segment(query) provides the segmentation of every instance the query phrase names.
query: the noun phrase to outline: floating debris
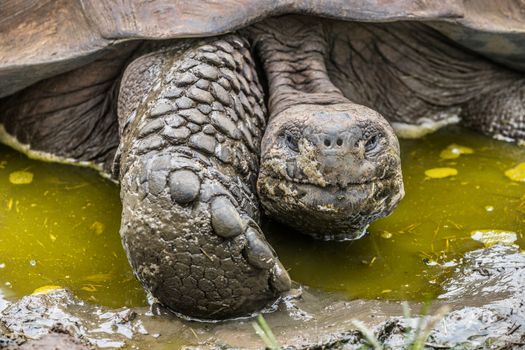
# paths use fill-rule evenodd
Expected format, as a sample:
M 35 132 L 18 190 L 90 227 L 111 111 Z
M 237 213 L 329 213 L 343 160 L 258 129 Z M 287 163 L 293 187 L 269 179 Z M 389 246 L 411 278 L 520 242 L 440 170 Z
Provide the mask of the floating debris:
M 90 229 L 94 231 L 96 235 L 99 235 L 103 233 L 105 229 L 105 225 L 102 223 L 98 221 L 95 221 L 90 227 Z
M 515 167 L 505 171 L 505 175 L 510 179 L 513 181 L 521 182 L 525 182 L 525 162 L 522 162 L 515 166 Z
M 63 289 L 63 287 L 56 285 L 46 285 L 35 289 L 32 294 L 32 295 L 47 294 L 51 292 L 59 289 Z
M 440 156 L 443 159 L 455 159 L 459 157 L 463 154 L 470 154 L 475 153 L 473 149 L 468 147 L 455 144 L 451 144 L 445 149 L 441 151 Z
M 383 231 L 381 234 L 381 237 L 385 239 L 389 239 L 392 238 L 393 234 L 392 233 L 387 231 Z
M 437 179 L 439 179 L 457 175 L 458 171 L 454 168 L 444 167 L 440 168 L 435 168 L 429 169 L 425 171 L 425 175 L 430 178 Z
M 13 184 L 17 185 L 30 184 L 33 180 L 33 173 L 26 171 L 16 171 L 9 174 L 9 181 Z
M 502 230 L 493 230 L 490 229 L 486 230 L 478 230 L 471 232 L 471 238 L 482 243 L 487 247 L 489 247 L 496 244 L 511 245 L 517 240 L 517 235 L 515 232 Z

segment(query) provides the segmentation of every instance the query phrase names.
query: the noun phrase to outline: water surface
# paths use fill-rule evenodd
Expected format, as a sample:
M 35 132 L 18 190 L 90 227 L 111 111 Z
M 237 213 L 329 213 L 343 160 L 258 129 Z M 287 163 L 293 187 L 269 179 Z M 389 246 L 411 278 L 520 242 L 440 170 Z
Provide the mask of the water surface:
M 365 238 L 355 242 L 320 242 L 290 231 L 285 227 L 270 223 L 265 226 L 272 244 L 294 280 L 311 287 L 340 292 L 351 298 L 373 298 L 421 300 L 436 297 L 440 292 L 440 283 L 449 274 L 465 252 L 482 247 L 483 243 L 472 239 L 490 230 L 497 239 L 506 237 L 523 248 L 525 244 L 525 184 L 509 179 L 504 173 L 525 160 L 525 149 L 491 139 L 463 129 L 449 128 L 420 140 L 401 140 L 406 197 L 392 215 L 373 224 Z M 0 146 L 0 293 L 7 297 L 18 297 L 29 294 L 39 288 L 69 287 L 79 298 L 110 307 L 145 305 L 144 291 L 134 278 L 123 251 L 118 233 L 121 209 L 117 186 L 89 169 L 34 161 L 4 146 Z M 451 159 L 454 153 L 460 153 L 459 157 Z

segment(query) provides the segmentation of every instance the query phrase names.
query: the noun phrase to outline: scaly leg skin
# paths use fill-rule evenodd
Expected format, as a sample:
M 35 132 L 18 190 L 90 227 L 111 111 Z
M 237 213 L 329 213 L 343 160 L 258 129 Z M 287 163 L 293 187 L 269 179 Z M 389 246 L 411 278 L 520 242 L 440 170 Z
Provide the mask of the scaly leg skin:
M 510 141 L 524 142 L 525 138 L 525 74 L 503 67 L 459 46 L 435 30 L 421 23 L 403 23 L 371 24 L 324 20 L 323 26 L 329 47 L 326 59 L 329 76 L 346 97 L 376 110 L 402 131 L 417 130 L 406 125 L 420 125 L 431 121 L 439 125 L 452 117 L 459 118 L 462 124 L 491 136 Z
M 268 305 L 290 288 L 290 278 L 266 240 L 258 225 L 259 216 L 257 199 L 254 193 L 261 136 L 266 123 L 263 97 L 247 42 L 238 36 L 230 35 L 218 38 L 179 42 L 140 57 L 128 66 L 121 83 L 118 111 L 121 128 L 121 142 L 119 147 L 122 212 L 121 237 L 136 276 L 159 301 L 174 311 L 198 319 L 222 319 L 248 315 Z

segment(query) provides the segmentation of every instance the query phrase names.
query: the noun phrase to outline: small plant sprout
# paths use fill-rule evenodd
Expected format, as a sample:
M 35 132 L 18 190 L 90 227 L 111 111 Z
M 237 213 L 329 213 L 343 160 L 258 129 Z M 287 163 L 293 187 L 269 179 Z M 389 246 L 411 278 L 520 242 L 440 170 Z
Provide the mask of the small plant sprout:
M 353 320 L 352 325 L 361 333 L 368 343 L 375 350 L 383 350 L 383 348 L 380 344 L 379 340 L 377 339 L 373 333 L 373 331 L 368 328 L 365 324 L 357 320 Z
M 263 316 L 259 314 L 256 321 L 252 323 L 257 335 L 262 339 L 268 349 L 273 350 L 282 350 L 279 344 L 269 326 Z

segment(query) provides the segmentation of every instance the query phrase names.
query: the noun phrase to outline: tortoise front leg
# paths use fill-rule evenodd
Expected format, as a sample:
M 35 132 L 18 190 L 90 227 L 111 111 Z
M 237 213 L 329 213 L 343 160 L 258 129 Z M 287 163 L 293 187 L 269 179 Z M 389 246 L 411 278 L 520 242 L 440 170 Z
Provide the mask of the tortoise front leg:
M 201 319 L 221 319 L 247 315 L 264 307 L 290 288 L 290 279 L 258 226 L 259 212 L 254 188 L 258 170 L 258 157 L 261 136 L 266 123 L 263 96 L 247 44 L 240 36 L 230 35 L 219 38 L 178 43 L 147 54 L 136 60 L 127 68 L 122 81 L 119 99 L 119 118 L 121 125 L 120 164 L 121 197 L 123 207 L 121 233 L 124 246 L 137 278 L 162 303 L 178 313 Z

